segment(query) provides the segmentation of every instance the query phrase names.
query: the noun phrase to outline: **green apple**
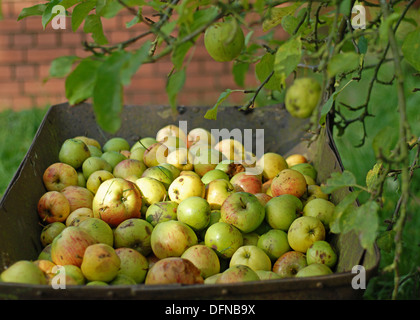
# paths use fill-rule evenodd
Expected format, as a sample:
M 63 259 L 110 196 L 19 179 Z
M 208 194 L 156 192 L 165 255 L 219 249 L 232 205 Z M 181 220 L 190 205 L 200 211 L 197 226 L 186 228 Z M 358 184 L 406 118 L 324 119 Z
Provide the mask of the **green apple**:
M 282 278 L 288 278 L 293 277 L 303 268 L 307 266 L 306 257 L 304 253 L 296 251 L 288 251 L 278 258 L 274 263 L 272 271 L 279 275 L 281 279 Z
M 87 247 L 83 257 L 83 260 L 80 268 L 81 268 L 83 274 L 88 281 L 100 281 L 109 282 L 115 278 L 119 270 L 121 262 L 113 247 L 103 243 L 96 243 Z
M 249 267 L 255 271 L 260 270 L 271 271 L 271 261 L 269 257 L 266 252 L 257 246 L 253 245 L 243 245 L 237 249 L 230 260 L 229 268 L 235 265 L 245 265 Z
M 130 150 L 130 154 L 129 158 L 131 159 L 140 160 L 138 161 L 143 161 L 144 154 L 146 149 L 142 147 L 138 147 L 131 151 Z
M 89 218 L 90 218 L 94 217 L 93 212 L 93 210 L 89 208 L 79 208 L 70 213 L 65 222 L 66 226 L 66 227 L 71 226 L 77 226 L 83 221 Z
M 281 277 L 279 275 L 272 271 L 258 270 L 256 272 L 260 279 L 261 280 L 270 280 L 281 279 Z
M 306 253 L 308 248 L 316 241 L 325 240 L 326 233 L 325 228 L 321 221 L 317 218 L 308 216 L 301 216 L 293 221 L 287 233 L 288 237 L 288 241 L 290 246 L 293 250 L 301 252 Z
M 140 148 L 145 149 L 149 148 L 152 144 L 154 144 L 158 142 L 155 138 L 151 137 L 144 137 L 134 143 L 130 150 L 132 153 L 135 149 Z
M 109 282 L 109 285 L 113 285 L 111 286 L 117 285 L 121 286 L 122 285 L 135 285 L 137 284 L 135 280 L 131 277 L 123 273 L 118 272 L 114 279 Z
M 193 155 L 193 159 L 194 171 L 202 177 L 204 175 L 208 172 L 214 169 L 217 165 L 223 158 L 223 154 L 217 150 L 207 145 L 200 144 L 194 146 L 194 150 L 193 152 L 189 149 L 191 154 Z
M 216 251 L 217 254 L 222 258 L 227 259 L 231 258 L 234 253 L 237 249 L 243 245 L 243 237 L 241 232 L 234 226 L 224 222 L 220 221 L 211 225 L 206 231 L 204 241 L 206 245 Z
M 136 180 L 135 183 L 139 188 L 142 195 L 142 200 L 144 205 L 149 206 L 157 202 L 164 201 L 167 195 L 166 187 L 159 181 L 153 178 L 149 177 L 143 177 Z
M 251 232 L 258 228 L 264 219 L 265 217 L 265 210 L 263 205 L 261 204 L 256 196 L 250 193 L 244 192 L 237 192 L 230 195 L 223 203 L 221 207 L 221 220 L 225 222 L 233 225 L 241 231 L 245 233 Z
M 149 177 L 157 180 L 161 182 L 164 186 L 166 190 L 168 190 L 170 185 L 173 181 L 174 180 L 172 172 L 168 169 L 166 168 L 162 165 L 158 165 L 158 166 L 149 167 L 143 172 L 142 177 Z
M 86 187 L 86 181 L 87 183 L 85 176 L 84 178 L 83 172 L 79 171 L 77 172 L 78 176 L 78 181 L 77 185 L 82 187 Z
M 228 174 L 221 170 L 217 169 L 212 169 L 204 174 L 201 178 L 201 179 L 205 185 L 209 184 L 212 181 L 218 179 L 223 179 L 228 181 L 230 180 Z
M 220 271 L 219 273 L 215 274 L 204 279 L 204 284 L 215 284 L 217 280 L 221 275 L 222 274 Z
M 105 142 L 102 148 L 103 150 L 103 152 L 112 151 L 116 151 L 118 152 L 124 150 L 130 150 L 130 145 L 128 141 L 124 138 L 120 137 L 112 137 Z
M 127 159 L 120 161 L 114 168 L 112 172 L 115 177 L 118 178 L 126 178 L 133 177 L 140 178 L 144 172 L 147 168 L 145 164 L 142 161 L 133 159 Z
M 151 167 L 159 165 L 163 163 L 167 163 L 167 158 L 169 153 L 169 149 L 163 144 L 159 142 L 158 142 L 149 146 L 145 151 L 143 157 L 143 161 L 144 163 L 147 167 Z
M 333 217 L 335 209 L 335 205 L 331 201 L 320 198 L 315 198 L 317 199 L 313 199 L 306 203 L 305 207 L 303 209 L 303 216 L 309 216 L 317 218 L 323 223 L 325 228 L 329 230 Z
M 174 166 L 168 163 L 163 163 L 158 166 L 163 167 L 168 170 L 172 173 L 172 177 L 173 179 L 177 178 L 180 174 L 181 170 L 180 170 Z
M 151 205 L 148 207 L 145 215 L 145 219 L 154 226 L 159 223 L 164 221 L 173 220 L 177 220 L 177 213 L 178 203 L 174 201 L 161 201 Z
M 300 198 L 306 193 L 307 189 L 307 185 L 305 177 L 299 172 L 295 170 L 289 169 L 284 169 L 277 174 L 273 179 L 271 184 L 271 188 L 272 196 L 275 197 L 284 194 L 290 194 Z
M 185 132 L 182 129 L 175 125 L 171 124 L 165 126 L 158 130 L 156 134 L 156 140 L 160 142 L 165 139 L 165 137 L 173 136 L 178 138 L 186 144 L 187 140 L 187 136 Z
M 94 172 L 100 170 L 105 170 L 112 173 L 113 169 L 111 165 L 106 160 L 99 157 L 89 157 L 83 162 L 82 167 L 82 171 L 86 179 L 88 180 L 90 175 Z
M 286 194 L 275 197 L 273 197 L 265 204 L 265 218 L 268 224 L 274 229 L 279 229 L 287 232 L 291 224 L 298 216 L 302 209 L 302 203 L 300 199 L 295 196 Z
M 90 153 L 91 156 L 100 157 L 101 157 L 103 153 L 101 149 L 97 147 L 92 145 L 88 145 L 88 146 Z
M 260 235 L 255 232 L 251 232 L 249 233 L 243 233 L 243 245 L 253 245 L 257 246 Z
M 287 110 L 293 117 L 300 118 L 306 118 L 310 117 L 314 110 L 317 106 L 319 102 L 321 95 L 321 87 L 319 83 L 314 79 L 310 78 L 299 78 L 294 80 L 293 84 L 287 89 L 285 97 L 285 106 Z
M 51 244 L 54 238 L 62 232 L 66 227 L 66 225 L 62 222 L 53 222 L 49 224 L 48 224 L 42 228 L 40 238 L 42 246 L 45 247 L 49 244 Z
M 241 142 L 237 140 L 227 138 L 229 139 L 224 139 L 218 142 L 214 147 L 217 150 L 223 154 L 226 159 L 234 161 L 234 163 L 241 163 L 245 158 L 246 153 L 245 148 Z
M 116 177 L 110 172 L 106 170 L 97 170 L 91 174 L 87 180 L 86 184 L 86 188 L 92 192 L 95 195 L 100 185 L 105 181 Z
M 95 146 L 97 148 L 101 149 L 101 145 L 98 140 L 95 139 L 90 137 L 84 136 L 77 136 L 72 139 L 78 139 L 83 141 L 88 147 L 91 146 Z
M 205 279 L 216 274 L 220 273 L 220 263 L 219 258 L 213 249 L 205 245 L 198 244 L 188 248 L 180 257 L 191 261 L 201 272 L 201 276 Z
M 323 240 L 315 241 L 307 250 L 306 254 L 307 264 L 317 263 L 321 263 L 326 265 L 332 269 L 336 265 L 337 261 L 337 255 L 331 244 Z
M 151 235 L 154 228 L 150 223 L 143 219 L 139 218 L 132 218 L 124 221 L 119 224 L 114 230 L 114 248 L 118 248 L 125 247 L 131 248 L 139 252 L 145 256 L 151 253 Z
M 3 282 L 23 283 L 28 284 L 47 284 L 46 279 L 44 274 L 38 266 L 32 262 L 27 260 L 19 260 L 11 265 L 5 270 L 1 272 L 0 276 L 0 280 Z
M 118 272 L 119 274 L 123 274 L 128 276 L 133 279 L 135 283 L 143 283 L 145 279 L 149 266 L 147 258 L 139 252 L 131 248 L 122 247 L 115 249 L 115 253 L 117 254 L 120 259 L 120 268 Z
M 176 220 L 169 220 L 158 223 L 154 228 L 151 235 L 151 245 L 153 252 L 157 258 L 162 259 L 170 257 L 180 257 L 185 251 L 185 250 L 194 245 L 198 244 L 198 239 L 193 229 L 183 222 Z
M 191 227 L 195 232 L 200 231 L 207 227 L 210 221 L 211 208 L 209 204 L 206 199 L 197 196 L 193 196 L 185 199 L 179 203 L 177 210 L 177 219 Z
M 316 180 L 317 176 L 317 171 L 314 167 L 314 166 L 308 163 L 299 163 L 289 168 L 298 171 L 304 175 L 306 175 L 313 179 L 314 180 Z
M 76 139 L 67 139 L 62 143 L 59 153 L 59 161 L 70 165 L 76 169 L 80 168 L 85 160 L 91 156 L 90 150 L 86 144 L 82 140 Z
M 260 248 L 268 255 L 271 260 L 275 261 L 282 255 L 287 252 L 291 250 L 287 237 L 287 233 L 285 231 L 277 229 L 272 229 L 265 233 L 260 236 L 256 245 Z
M 295 277 L 299 278 L 304 277 L 312 277 L 319 276 L 328 275 L 333 273 L 331 269 L 326 265 L 325 264 L 313 263 L 303 268 L 297 273 Z
M 110 150 L 112 151 L 107 151 L 102 154 L 101 157 L 109 163 L 111 164 L 112 168 L 113 168 L 120 162 L 128 158 L 118 151 L 112 150 Z
M 172 151 L 168 154 L 167 159 L 166 158 L 167 163 L 171 164 L 177 168 L 182 171 L 190 171 L 194 170 L 193 157 L 187 148 L 179 148 L 181 149 L 176 149 Z
M 289 168 L 295 165 L 296 164 L 303 163 L 307 163 L 308 161 L 307 157 L 304 155 L 299 153 L 296 153 L 289 155 L 286 157 L 286 161 L 288 165 Z
M 228 180 L 224 179 L 215 179 L 210 182 L 206 187 L 205 192 L 205 197 L 210 206 L 212 210 L 220 210 L 223 203 L 229 196 L 235 192 L 235 190 L 233 186 Z
M 230 267 L 221 274 L 217 279 L 215 283 L 217 284 L 236 283 L 240 282 L 259 281 L 260 279 L 257 273 L 249 267 L 245 265 L 235 265 L 231 267 Z
M 216 22 L 205 30 L 204 40 L 205 48 L 209 54 L 215 61 L 222 62 L 230 61 L 236 58 L 241 52 L 244 47 L 244 35 L 242 30 L 237 21 L 233 18 L 229 18 L 224 21 Z
M 103 220 L 96 218 L 92 217 L 81 221 L 78 225 L 78 227 L 90 234 L 98 243 L 104 243 L 113 246 L 114 242 L 114 237 L 112 228 Z
M 267 152 L 257 161 L 256 166 L 261 168 L 263 177 L 265 181 L 272 179 L 280 172 L 288 167 L 287 163 L 283 156 L 277 153 L 271 152 Z
M 205 184 L 201 181 L 200 177 L 192 175 L 181 175 L 173 181 L 169 187 L 168 190 L 169 199 L 179 203 L 185 199 L 194 196 L 205 197 Z

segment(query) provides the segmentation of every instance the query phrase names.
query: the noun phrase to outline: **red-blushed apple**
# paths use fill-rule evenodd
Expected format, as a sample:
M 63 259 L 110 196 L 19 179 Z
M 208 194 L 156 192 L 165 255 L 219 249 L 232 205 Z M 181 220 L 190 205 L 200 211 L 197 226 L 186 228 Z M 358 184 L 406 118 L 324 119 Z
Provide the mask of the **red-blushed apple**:
M 99 243 L 104 243 L 110 245 L 108 246 L 113 246 L 114 241 L 114 237 L 112 228 L 104 221 L 100 219 L 91 217 L 87 219 L 82 220 L 77 226 L 87 232 Z
M 330 223 L 332 222 L 335 209 L 335 205 L 331 201 L 320 198 L 316 198 L 318 199 L 313 199 L 307 203 L 303 209 L 303 216 L 310 216 L 320 219 L 327 231 L 330 229 Z
M 265 206 L 266 205 L 268 201 L 272 199 L 272 196 L 265 194 L 267 193 L 256 193 L 255 195 L 263 206 Z
M 61 190 L 61 193 L 66 197 L 69 202 L 70 206 L 70 211 L 72 212 L 77 209 L 82 208 L 92 208 L 92 204 L 94 196 L 94 195 L 91 191 L 84 187 L 76 186 L 69 186 Z
M 185 251 L 185 250 L 194 245 L 198 244 L 198 240 L 197 236 L 191 227 L 180 221 L 176 220 L 171 220 L 158 223 L 154 228 L 151 235 L 151 245 L 153 253 L 160 259 L 171 257 L 180 257 Z
M 166 160 L 167 163 L 171 164 L 177 168 L 182 171 L 191 171 L 195 168 L 193 162 L 194 160 L 192 156 L 189 152 L 187 148 L 180 148 L 182 149 L 177 149 L 169 153 Z
M 268 224 L 274 229 L 279 229 L 287 232 L 292 222 L 300 215 L 302 208 L 302 203 L 300 199 L 295 196 L 286 194 L 271 198 L 265 206 L 265 218 Z
M 321 240 L 325 240 L 326 233 L 325 228 L 321 221 L 317 218 L 308 216 L 303 216 L 294 220 L 291 225 L 287 233 L 288 237 L 288 241 L 290 246 L 293 250 L 298 251 L 305 253 L 310 246 L 316 241 Z
M 59 161 L 67 164 L 77 169 L 81 167 L 83 163 L 87 158 L 91 156 L 90 150 L 86 144 L 82 140 L 78 139 L 66 139 L 62 144 L 59 153 Z
M 287 163 L 282 155 L 272 152 L 267 152 L 257 161 L 256 166 L 261 168 L 263 177 L 265 181 L 272 179 L 280 172 L 288 167 Z
M 78 174 L 75 168 L 65 163 L 58 162 L 54 163 L 47 167 L 43 174 L 43 182 L 48 192 L 49 191 L 60 191 L 64 188 L 68 186 L 74 186 L 78 185 Z
M 230 181 L 235 188 L 235 190 L 240 191 L 246 192 L 254 194 L 263 192 L 262 191 L 262 183 L 261 178 L 255 175 L 246 173 L 247 172 L 240 172 L 233 176 L 230 180 Z
M 153 204 L 148 207 L 145 216 L 145 220 L 152 224 L 153 227 L 160 222 L 171 220 L 177 220 L 177 213 L 178 203 L 174 201 L 169 201 L 161 201 Z
M 233 185 L 227 180 L 223 179 L 217 179 L 212 181 L 206 186 L 205 191 L 205 198 L 209 204 L 212 210 L 220 210 L 223 203 L 229 196 L 235 192 Z
M 146 165 L 141 161 L 133 159 L 125 159 L 118 163 L 114 168 L 112 174 L 117 178 L 122 178 L 124 179 L 131 176 L 136 176 L 134 177 L 140 178 L 145 170 L 147 169 Z
M 237 249 L 243 245 L 243 237 L 241 232 L 234 226 L 224 222 L 220 221 L 213 224 L 206 230 L 204 241 L 205 245 L 213 249 L 221 258 L 226 259 L 231 258 L 234 253 Z
M 295 170 L 289 169 L 284 169 L 275 176 L 271 184 L 271 192 L 274 197 L 284 194 L 290 194 L 300 198 L 306 193 L 307 189 L 307 184 L 303 174 Z
M 158 141 L 162 141 L 166 137 L 168 137 L 173 136 L 178 138 L 186 144 L 187 144 L 187 135 L 182 129 L 177 126 L 173 124 L 170 124 L 165 126 L 158 130 L 156 134 L 156 140 Z
M 271 184 L 273 179 L 272 179 L 265 181 L 262 186 L 262 190 L 261 192 L 268 194 L 268 190 L 271 188 Z
M 71 211 L 69 202 L 65 196 L 61 192 L 57 191 L 48 191 L 44 193 L 38 201 L 37 207 L 37 211 L 39 216 L 43 222 L 47 223 L 58 222 L 62 222 L 66 220 Z
M 114 230 L 114 247 L 117 248 L 126 247 L 131 248 L 139 252 L 145 256 L 149 255 L 152 251 L 151 244 L 151 236 L 154 228 L 150 223 L 143 219 L 137 218 L 130 218 L 120 223 Z
M 191 261 L 201 272 L 201 276 L 205 279 L 211 276 L 220 272 L 220 262 L 218 257 L 214 250 L 205 245 L 198 244 L 188 248 L 180 257 Z
M 217 150 L 223 154 L 227 159 L 232 160 L 237 163 L 238 163 L 242 162 L 245 158 L 245 148 L 242 143 L 237 140 L 233 139 L 224 139 L 220 141 L 213 147 Z
M 41 231 L 40 240 L 43 247 L 47 246 L 47 245 L 52 243 L 53 239 L 65 229 L 66 225 L 62 222 L 52 222 L 43 227 Z
M 190 260 L 179 257 L 167 257 L 156 262 L 149 270 L 146 276 L 145 283 L 147 285 L 179 284 L 203 284 L 204 280 L 200 273 L 200 271 Z
M 168 191 L 169 199 L 179 203 L 183 200 L 189 197 L 196 196 L 203 197 L 204 199 L 205 193 L 205 185 L 201 180 L 199 176 L 189 175 L 181 175 L 173 181 L 169 187 Z
M 244 233 L 252 232 L 259 226 L 264 219 L 265 215 L 265 209 L 256 196 L 250 193 L 244 192 L 235 192 L 228 197 L 223 203 L 220 210 L 221 212 L 221 220 L 234 226 Z
M 157 202 L 164 201 L 167 196 L 167 192 L 165 186 L 159 181 L 153 178 L 147 177 L 141 177 L 134 182 L 138 187 L 140 191 L 142 196 L 143 204 L 147 206 L 147 207 Z
M 334 249 L 331 244 L 323 240 L 316 241 L 307 249 L 306 256 L 307 264 L 309 265 L 313 263 L 319 263 L 327 265 L 330 269 L 334 268 L 337 262 L 337 255 Z
M 190 148 L 193 146 L 203 144 L 212 147 L 216 144 L 216 140 L 212 133 L 206 129 L 202 128 L 195 128 L 191 130 L 190 130 L 187 135 L 187 147 Z
M 95 195 L 100 185 L 103 182 L 109 179 L 115 178 L 115 176 L 110 172 L 106 170 L 100 170 L 93 172 L 89 177 L 86 182 L 86 188 L 92 192 Z
M 120 268 L 118 272 L 126 275 L 130 277 L 137 283 L 143 283 L 146 277 L 149 267 L 149 263 L 146 257 L 139 252 L 131 248 L 115 248 L 115 253 L 119 256 L 120 260 Z
M 218 284 L 235 283 L 242 282 L 259 281 L 260 279 L 257 273 L 249 267 L 245 265 L 235 265 L 231 267 L 230 267 L 223 272 L 220 277 L 218 277 L 215 283 Z
M 97 243 L 91 245 L 86 248 L 83 258 L 82 263 L 80 267 L 83 274 L 88 281 L 100 281 L 109 282 L 115 278 L 119 271 L 121 262 L 119 257 L 116 253 L 114 248 L 106 244 L 102 243 Z
M 125 138 L 121 137 L 113 137 L 111 138 L 110 138 L 104 143 L 102 148 L 103 152 L 113 151 L 130 150 L 130 145 L 128 141 Z
M 143 156 L 143 162 L 147 167 L 151 167 L 161 165 L 159 164 L 167 163 L 167 159 L 169 152 L 169 148 L 162 143 L 158 142 L 154 144 L 153 144 L 146 149 Z
M 288 163 L 289 168 L 297 164 L 302 163 L 307 163 L 308 161 L 308 160 L 304 155 L 300 154 L 292 154 L 286 157 L 286 159 L 287 165 Z
M 83 207 L 75 210 L 70 213 L 65 222 L 66 227 L 67 226 L 77 226 L 84 220 L 93 217 L 93 213 L 92 209 Z
M 194 196 L 185 199 L 179 203 L 177 210 L 177 220 L 182 222 L 186 224 L 191 227 L 194 231 L 198 232 L 202 230 L 208 226 L 210 219 L 211 208 L 207 200 L 201 197 Z
M 82 171 L 85 178 L 87 180 L 92 173 L 99 170 L 104 170 L 108 171 L 112 173 L 113 170 L 111 164 L 109 164 L 106 160 L 96 156 L 91 156 L 84 161 L 82 165 Z
M 142 177 L 147 177 L 155 179 L 159 181 L 164 185 L 167 191 L 170 185 L 173 181 L 175 179 L 172 172 L 169 169 L 162 165 L 158 166 L 150 167 L 145 170 L 142 175 Z
M 245 265 L 249 267 L 254 271 L 261 270 L 271 271 L 271 261 L 268 255 L 260 248 L 254 245 L 246 245 L 238 248 L 233 255 L 230 260 L 229 267 L 236 265 Z
M 90 234 L 76 226 L 69 226 L 64 229 L 53 241 L 51 247 L 51 258 L 54 263 L 58 265 L 64 265 L 71 264 L 80 267 L 82 263 L 83 258 L 86 248 L 91 245 L 97 243 L 97 242 Z
M 296 251 L 288 251 L 278 258 L 275 262 L 273 266 L 272 271 L 279 275 L 282 278 L 286 278 L 293 277 L 303 268 L 307 266 L 306 257 L 304 253 Z
M 304 277 L 311 277 L 327 275 L 332 274 L 333 272 L 328 266 L 324 264 L 314 263 L 303 268 L 297 273 L 295 277 L 299 278 Z
M 130 218 L 141 218 L 142 198 L 141 194 L 136 184 L 121 178 L 113 178 L 103 182 L 98 189 L 94 197 L 92 207 L 94 217 L 102 219 L 112 227 L 118 226 L 121 222 Z
M 228 174 L 221 170 L 217 169 L 213 169 L 205 173 L 201 178 L 201 179 L 205 185 L 208 185 L 211 181 L 219 179 L 223 179 L 228 181 L 230 180 Z
M 265 252 L 272 261 L 276 261 L 280 256 L 287 252 L 291 250 L 287 237 L 287 233 L 282 230 L 276 229 L 272 229 L 267 232 L 261 235 L 258 240 L 257 245 L 260 248 Z

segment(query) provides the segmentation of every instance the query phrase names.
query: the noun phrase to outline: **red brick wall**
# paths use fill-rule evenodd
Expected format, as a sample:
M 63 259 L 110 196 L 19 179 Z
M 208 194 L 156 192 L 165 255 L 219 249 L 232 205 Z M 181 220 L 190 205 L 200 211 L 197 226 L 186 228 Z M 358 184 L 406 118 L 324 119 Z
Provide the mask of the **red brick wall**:
M 43 107 L 65 101 L 64 79 L 51 79 L 46 82 L 44 80 L 48 75 L 50 63 L 54 58 L 65 55 L 87 56 L 80 43 L 87 38 L 82 32 L 72 33 L 70 21 L 68 17 L 66 30 L 53 30 L 50 25 L 43 31 L 40 17 L 29 17 L 17 22 L 17 18 L 22 9 L 42 2 L 35 0 L 2 0 L 2 7 L 4 19 L 0 21 L 0 110 L 8 109 L 19 110 L 34 107 Z M 230 73 L 231 63 L 214 63 L 205 50 L 201 37 L 188 68 L 187 81 L 182 92 L 179 97 L 179 103 L 185 105 L 211 105 L 216 101 L 220 93 L 226 89 L 236 87 Z M 131 86 L 125 88 L 125 104 L 151 105 L 167 104 L 167 97 L 165 91 L 166 76 L 170 72 L 171 64 L 167 58 L 156 63 L 142 66 L 138 73 L 133 77 Z M 141 24 L 128 30 L 124 24 L 132 18 L 126 10 L 120 16 L 104 21 L 104 31 L 111 43 L 129 38 L 141 30 Z M 236 94 L 232 97 L 237 101 L 243 98 L 243 94 Z M 254 75 L 250 73 L 250 83 L 254 82 Z

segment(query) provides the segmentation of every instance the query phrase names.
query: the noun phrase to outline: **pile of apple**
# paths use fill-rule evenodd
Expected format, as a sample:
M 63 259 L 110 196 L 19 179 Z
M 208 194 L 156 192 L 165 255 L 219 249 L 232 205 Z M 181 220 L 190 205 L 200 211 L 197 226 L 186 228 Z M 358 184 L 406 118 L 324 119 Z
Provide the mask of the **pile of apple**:
M 144 137 L 131 146 L 123 137 L 112 137 L 101 146 L 97 140 L 84 136 L 74 137 L 63 142 L 58 156 L 59 161 L 47 167 L 42 178 L 47 191 L 40 198 L 36 209 L 43 227 L 40 239 L 43 249 L 36 261 L 22 260 L 15 263 L 1 273 L 1 281 L 39 284 L 96 285 L 195 283 L 226 283 L 324 275 L 332 273 L 337 263 L 337 255 L 329 240 L 329 228 L 335 206 L 316 182 L 317 172 L 304 155 L 296 154 L 286 157 L 270 151 L 254 162 L 244 161 L 253 156 L 240 142 L 233 139 L 216 140 L 208 130 L 196 128 L 186 133 L 174 125 L 167 125 L 157 132 L 156 137 Z M 261 173 L 249 174 L 248 168 L 258 168 Z

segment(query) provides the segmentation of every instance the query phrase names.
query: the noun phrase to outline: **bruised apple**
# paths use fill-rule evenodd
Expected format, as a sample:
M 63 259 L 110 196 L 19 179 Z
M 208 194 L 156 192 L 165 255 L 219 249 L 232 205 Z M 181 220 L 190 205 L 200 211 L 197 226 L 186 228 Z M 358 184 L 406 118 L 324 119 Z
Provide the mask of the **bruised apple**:
M 172 284 L 200 284 L 204 283 L 204 280 L 200 273 L 200 271 L 190 260 L 179 257 L 167 257 L 156 262 L 150 269 L 147 274 L 145 281 L 145 285 Z
M 68 200 L 61 192 L 55 191 L 48 191 L 42 195 L 38 202 L 37 209 L 39 217 L 46 223 L 58 222 L 62 222 L 66 220 L 69 215 L 71 211 L 70 204 Z
M 305 254 L 301 252 L 295 251 L 288 251 L 278 258 L 275 262 L 273 266 L 272 271 L 279 275 L 282 278 L 294 277 L 301 269 L 307 266 L 307 260 Z

